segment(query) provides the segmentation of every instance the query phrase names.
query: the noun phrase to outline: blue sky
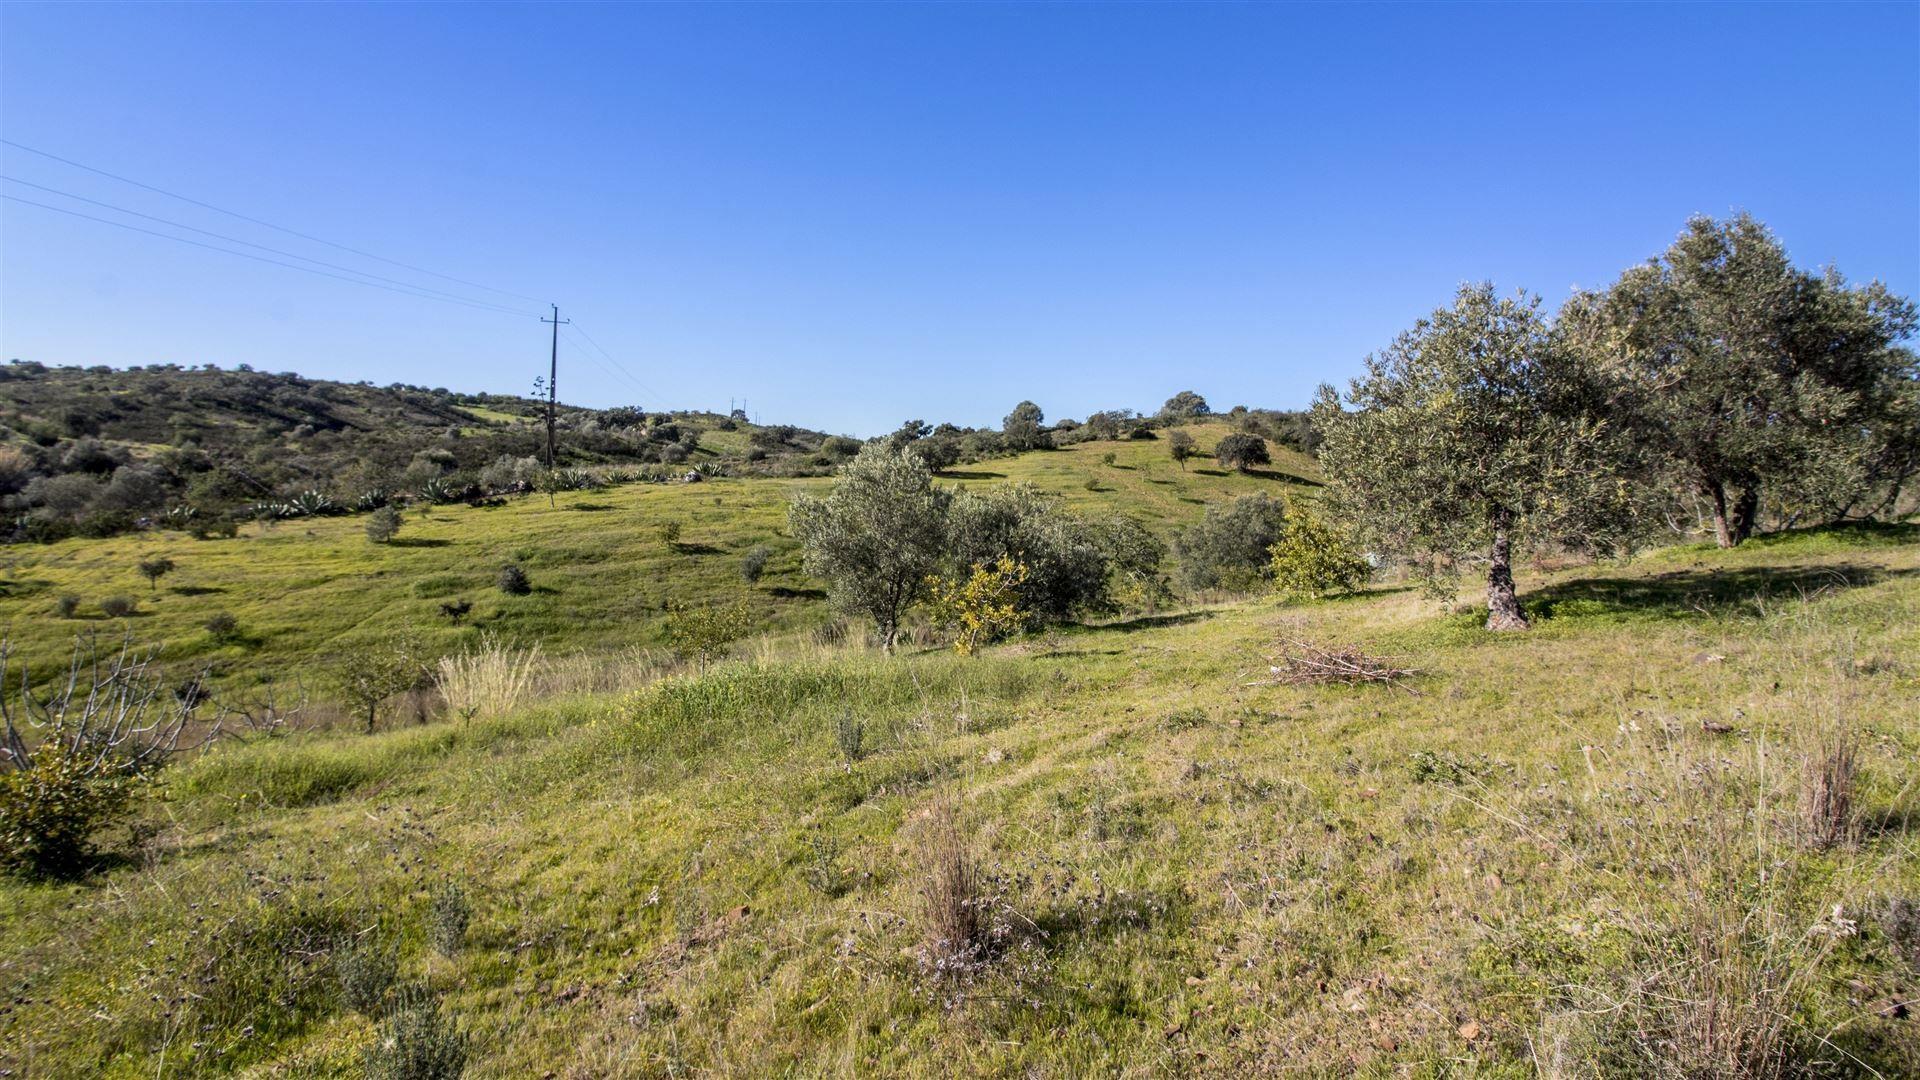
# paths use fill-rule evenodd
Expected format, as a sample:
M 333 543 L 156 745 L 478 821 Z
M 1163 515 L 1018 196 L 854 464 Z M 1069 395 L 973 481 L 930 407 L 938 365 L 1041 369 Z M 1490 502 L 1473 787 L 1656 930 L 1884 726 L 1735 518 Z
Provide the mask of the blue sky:
M 1152 408 L 1177 389 L 1197 388 L 1216 405 L 1299 406 L 1469 279 L 1532 289 L 1553 303 L 1663 249 L 1690 213 L 1749 209 L 1776 229 L 1797 259 L 1920 293 L 1920 5 L 1472 6 L 997 5 L 0 5 L 0 136 L 324 239 L 562 307 L 633 379 L 563 339 L 561 396 L 584 404 L 722 408 L 741 396 L 760 417 L 868 436 L 910 417 L 989 425 L 1026 397 L 1057 418 L 1112 407 Z M 60 363 L 239 363 L 324 377 L 525 392 L 546 366 L 547 330 L 531 317 L 471 309 L 305 274 L 0 201 L 0 356 Z M 539 305 L 367 260 L 90 174 L 13 147 L 0 147 L 5 175 L 253 242 L 528 310 Z M 125 221 L 116 213 L 7 183 L 6 193 Z

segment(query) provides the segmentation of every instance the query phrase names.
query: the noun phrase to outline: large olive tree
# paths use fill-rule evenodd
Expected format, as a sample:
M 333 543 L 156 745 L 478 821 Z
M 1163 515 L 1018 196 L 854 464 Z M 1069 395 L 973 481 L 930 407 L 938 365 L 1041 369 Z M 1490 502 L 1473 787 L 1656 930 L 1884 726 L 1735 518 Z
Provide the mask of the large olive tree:
M 1636 443 L 1656 453 L 1670 479 L 1701 497 L 1721 547 L 1738 545 L 1754 531 L 1767 488 L 1787 504 L 1786 513 L 1833 517 L 1898 499 L 1900 486 L 1920 467 L 1920 411 L 1915 404 L 1915 357 L 1899 344 L 1915 330 L 1915 306 L 1878 283 L 1850 287 L 1836 272 L 1817 274 L 1795 268 L 1777 239 L 1758 221 L 1744 214 L 1724 222 L 1697 216 L 1663 255 L 1628 271 L 1606 291 L 1575 296 L 1561 318 L 1571 341 L 1604 368 L 1620 389 L 1617 414 L 1633 426 Z
M 805 571 L 826 581 L 831 599 L 844 611 L 872 619 L 884 648 L 892 651 L 903 614 L 923 593 L 928 576 L 937 568 L 946 544 L 946 494 L 932 487 L 930 468 L 913 450 L 893 450 L 883 444 L 871 444 L 841 470 L 826 498 L 803 495 L 794 499 L 789 516 L 794 535 L 801 542 Z
M 1332 386 L 1323 386 L 1313 412 L 1332 508 L 1352 521 L 1364 542 L 1379 551 L 1408 557 L 1430 574 L 1429 584 L 1448 585 L 1459 562 L 1485 559 L 1490 630 L 1526 629 L 1527 621 L 1516 599 L 1512 568 L 1515 546 L 1533 539 L 1596 540 L 1611 526 L 1625 486 L 1612 467 L 1608 428 L 1595 418 L 1597 389 L 1575 352 L 1562 346 L 1535 297 L 1498 297 L 1491 285 L 1462 286 L 1452 306 L 1436 310 L 1366 362 L 1367 374 L 1353 381 L 1344 401 Z

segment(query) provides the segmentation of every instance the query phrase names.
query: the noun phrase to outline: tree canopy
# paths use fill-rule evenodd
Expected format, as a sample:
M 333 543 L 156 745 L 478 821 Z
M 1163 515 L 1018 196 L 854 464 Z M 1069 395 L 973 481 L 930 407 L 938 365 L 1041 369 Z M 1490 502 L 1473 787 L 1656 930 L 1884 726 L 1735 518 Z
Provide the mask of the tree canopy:
M 923 593 L 928 578 L 938 566 L 945 546 L 947 494 L 932 487 L 930 468 L 913 450 L 896 450 L 872 444 L 841 469 L 827 497 L 796 496 L 789 513 L 793 533 L 803 546 L 805 571 L 826 581 L 830 597 L 841 610 L 873 619 L 884 648 L 893 649 L 902 615 Z
M 1528 625 L 1515 597 L 1511 563 L 1515 544 L 1545 536 L 1571 543 L 1606 544 L 1626 517 L 1621 497 L 1627 486 L 1609 456 L 1614 449 L 1610 428 L 1596 417 L 1597 383 L 1551 330 L 1536 297 L 1499 297 L 1491 285 L 1462 286 L 1452 306 L 1437 310 L 1366 361 L 1366 374 L 1352 383 L 1344 402 L 1332 386 L 1322 386 L 1312 419 L 1324 438 L 1319 458 L 1330 479 L 1329 503 L 1357 526 L 1365 544 L 1413 559 L 1432 584 L 1447 588 L 1461 560 L 1486 560 L 1490 629 L 1519 629 Z
M 1632 425 L 1636 443 L 1657 453 L 1668 480 L 1701 496 L 1721 547 L 1737 545 L 1753 533 L 1768 488 L 1789 517 L 1795 508 L 1825 518 L 1841 516 L 1861 505 L 1890 505 L 1920 465 L 1920 407 L 1914 354 L 1898 344 L 1916 329 L 1914 305 L 1877 283 L 1850 287 L 1836 271 L 1817 274 L 1795 268 L 1777 239 L 1758 221 L 1744 214 L 1724 222 L 1696 216 L 1666 253 L 1625 273 L 1609 290 L 1575 296 L 1561 317 L 1568 335 L 1617 385 L 1618 414 Z

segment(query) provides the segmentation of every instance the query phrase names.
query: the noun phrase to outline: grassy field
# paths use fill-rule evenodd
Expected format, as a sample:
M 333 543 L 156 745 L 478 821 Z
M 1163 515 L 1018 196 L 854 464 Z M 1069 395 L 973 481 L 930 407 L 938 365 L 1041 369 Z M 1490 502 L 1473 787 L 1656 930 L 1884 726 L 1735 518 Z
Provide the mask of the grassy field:
M 418 629 L 436 649 L 454 651 L 488 633 L 553 651 L 605 651 L 656 646 L 668 603 L 745 600 L 757 631 L 776 634 L 811 627 L 829 618 L 818 586 L 801 575 L 798 548 L 785 534 L 786 506 L 795 491 L 822 488 L 824 480 L 720 480 L 691 485 L 628 485 L 597 491 L 526 497 L 501 507 L 436 506 L 408 512 L 399 539 L 384 546 L 366 540 L 364 515 L 287 521 L 270 528 L 248 525 L 236 539 L 197 540 L 175 531 L 0 548 L 0 624 L 21 659 L 45 676 L 65 662 L 77 634 L 131 635 L 173 665 L 213 664 L 226 679 L 284 676 L 361 642 L 402 629 Z M 958 468 L 944 483 L 979 486 L 1026 481 L 1062 495 L 1070 507 L 1093 514 L 1126 512 L 1164 534 L 1200 517 L 1205 503 L 1254 491 L 1300 490 L 1290 477 L 1311 474 L 1308 460 L 1279 450 L 1275 468 L 1252 475 L 1228 474 L 1199 461 L 1183 473 L 1158 441 L 1089 444 Z M 535 590 L 528 596 L 508 596 L 495 587 L 497 572 L 510 561 L 526 568 Z M 748 589 L 738 575 L 742 555 L 761 544 L 773 552 L 764 580 Z M 178 568 L 153 586 L 137 572 L 139 562 L 158 557 L 172 559 Z M 222 641 L 203 629 L 209 618 L 223 611 L 238 620 L 239 637 Z M 127 619 L 108 619 L 99 603 L 117 595 L 138 601 L 139 611 Z M 439 614 L 441 603 L 470 600 L 473 613 L 458 627 Z M 1217 422 L 1194 428 L 1199 444 L 1209 449 L 1226 428 Z M 60 618 L 57 605 L 63 596 L 79 597 L 78 619 Z M 660 530 L 668 521 L 681 524 L 679 540 L 669 543 Z
M 354 1076 L 377 1027 L 343 1000 L 348 941 L 396 950 L 400 984 L 430 995 L 472 1036 L 472 1076 L 1691 1075 L 1916 1075 L 1920 1042 L 1905 1006 L 1920 988 L 1920 862 L 1913 841 L 1920 711 L 1920 536 L 1907 527 L 1775 536 L 1730 553 L 1697 546 L 1656 552 L 1632 565 L 1521 574 L 1537 629 L 1498 638 L 1402 589 L 1301 608 L 1248 600 L 1012 642 L 973 659 L 790 647 L 623 693 L 547 699 L 491 719 L 223 746 L 172 772 L 115 866 L 83 884 L 0 883 L 0 1066 L 23 1076 Z M 510 521 L 570 550 L 706 566 L 581 526 L 666 507 L 688 516 L 686 543 L 773 542 L 779 497 L 719 486 L 610 493 L 616 512 L 549 511 L 532 503 L 459 521 Z M 1271 686 L 1268 660 L 1294 639 L 1363 645 L 1419 670 L 1400 686 Z M 974 863 L 985 946 L 976 963 L 931 967 L 926 892 L 956 843 Z M 1805 778 L 1843 730 L 1857 742 L 1860 776 L 1849 836 L 1829 848 L 1806 834 Z M 1188 477 L 1158 463 L 1110 481 L 1165 508 L 1272 481 Z M 1054 468 L 1108 452 L 1097 445 L 983 469 L 1057 482 L 1082 507 L 1099 498 Z M 348 523 L 324 523 L 337 574 L 365 552 Z M 361 611 L 372 620 L 422 605 L 400 582 L 424 561 Z M 386 576 L 333 582 L 317 567 L 304 588 L 345 601 Z M 535 564 L 534 575 L 583 598 L 593 583 Z M 448 932 L 451 882 L 472 912 L 463 933 Z M 232 547 L 278 553 L 301 538 L 268 534 Z M 382 558 L 433 560 L 445 549 L 401 549 Z M 1147 448 L 1118 447 L 1119 465 L 1147 464 Z

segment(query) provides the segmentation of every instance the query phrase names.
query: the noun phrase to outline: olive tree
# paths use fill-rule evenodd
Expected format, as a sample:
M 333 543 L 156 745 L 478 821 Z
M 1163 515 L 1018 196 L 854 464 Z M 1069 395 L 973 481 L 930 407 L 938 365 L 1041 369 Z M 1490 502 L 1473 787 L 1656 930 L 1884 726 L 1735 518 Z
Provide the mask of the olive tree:
M 1898 344 L 1916 329 L 1915 306 L 1877 283 L 1850 287 L 1835 271 L 1817 274 L 1795 268 L 1777 239 L 1757 220 L 1744 214 L 1724 222 L 1696 216 L 1666 253 L 1627 272 L 1605 292 L 1576 295 L 1561 318 L 1570 339 L 1619 384 L 1619 415 L 1633 426 L 1637 444 L 1656 452 L 1666 476 L 1701 497 L 1720 547 L 1737 546 L 1754 532 L 1766 489 L 1823 517 L 1843 516 L 1861 505 L 1891 505 L 1920 462 L 1920 408 L 1915 407 L 1915 355 Z
M 1606 544 L 1609 530 L 1621 523 L 1620 494 L 1625 486 L 1612 459 L 1611 429 L 1595 417 L 1598 385 L 1547 323 L 1536 297 L 1498 297 L 1491 285 L 1462 286 L 1452 306 L 1436 310 L 1366 362 L 1366 374 L 1352 382 L 1344 403 L 1335 388 L 1322 385 L 1312 419 L 1324 438 L 1319 459 L 1329 479 L 1328 501 L 1375 550 L 1409 556 L 1427 573 L 1429 584 L 1447 590 L 1459 561 L 1485 559 L 1490 630 L 1525 629 L 1528 623 L 1516 599 L 1512 563 L 1515 545 L 1540 538 Z
M 928 577 L 938 567 L 945 541 L 947 495 L 932 486 L 930 469 L 912 450 L 895 450 L 873 443 L 842 468 L 825 499 L 802 494 L 791 504 L 788 520 L 802 547 L 805 571 L 827 582 L 830 598 L 844 611 L 872 619 L 884 648 L 892 652 L 903 613 L 922 595 Z

